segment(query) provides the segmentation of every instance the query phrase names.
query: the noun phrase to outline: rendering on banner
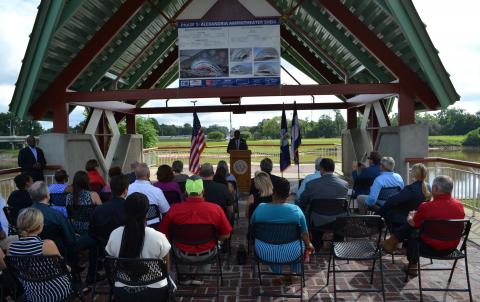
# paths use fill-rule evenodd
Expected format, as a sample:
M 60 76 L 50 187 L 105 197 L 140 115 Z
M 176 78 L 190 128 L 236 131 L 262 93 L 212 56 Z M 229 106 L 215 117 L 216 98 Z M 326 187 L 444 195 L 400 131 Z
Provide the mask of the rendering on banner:
M 214 87 L 255 86 L 262 85 L 272 86 L 280 84 L 280 23 L 278 19 L 261 19 L 263 20 L 207 22 L 199 21 L 178 23 L 178 31 L 180 59 L 179 69 L 180 87 Z

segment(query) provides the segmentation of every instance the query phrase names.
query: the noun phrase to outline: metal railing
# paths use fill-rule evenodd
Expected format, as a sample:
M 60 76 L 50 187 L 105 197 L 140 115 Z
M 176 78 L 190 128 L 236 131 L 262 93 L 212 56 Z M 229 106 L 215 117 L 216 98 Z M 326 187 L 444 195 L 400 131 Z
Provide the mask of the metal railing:
M 151 166 L 158 166 L 164 164 L 171 165 L 173 161 L 180 160 L 188 163 L 190 147 L 184 146 L 171 146 L 169 147 L 161 147 L 145 149 L 143 154 L 144 162 Z M 301 161 L 304 163 L 308 163 L 313 164 L 316 157 L 326 157 L 334 159 L 337 162 L 341 162 L 342 158 L 342 152 L 341 145 L 337 144 L 303 144 L 302 147 L 308 150 L 304 151 L 300 150 L 300 158 L 309 158 L 314 160 Z M 252 152 L 252 162 L 260 162 L 263 158 L 268 157 L 275 163 L 278 163 L 280 157 L 279 146 L 262 144 L 249 145 L 249 148 Z M 202 161 L 209 161 L 214 162 L 220 160 L 229 160 L 229 155 L 226 151 L 227 145 L 222 145 L 220 146 L 207 146 L 202 154 Z
M 428 181 L 431 185 L 434 178 L 439 175 L 446 175 L 452 177 L 454 186 L 452 196 L 457 199 L 462 201 L 464 205 L 472 210 L 474 215 L 478 211 L 480 211 L 480 192 L 478 188 L 480 181 L 480 163 L 449 159 L 437 157 L 430 157 L 426 158 L 407 158 L 406 161 L 408 170 L 410 170 L 411 165 L 417 163 L 422 163 L 426 165 L 428 169 Z M 407 176 L 407 183 L 410 183 L 410 176 Z
M 0 170 L 0 196 L 6 201 L 8 197 L 13 191 L 17 189 L 14 180 L 15 176 L 20 173 L 20 168 L 13 168 L 7 169 Z M 47 166 L 44 171 L 45 179 L 48 184 L 54 183 L 54 171 L 62 167 L 56 166 Z

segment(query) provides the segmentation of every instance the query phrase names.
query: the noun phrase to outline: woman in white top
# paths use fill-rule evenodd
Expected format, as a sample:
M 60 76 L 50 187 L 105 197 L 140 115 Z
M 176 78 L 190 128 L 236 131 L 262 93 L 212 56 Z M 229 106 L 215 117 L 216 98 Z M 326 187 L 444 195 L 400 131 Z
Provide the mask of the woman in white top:
M 123 258 L 152 258 L 168 260 L 168 256 L 171 246 L 164 234 L 146 226 L 146 216 L 149 206 L 149 202 L 146 196 L 141 193 L 133 193 L 127 197 L 125 204 L 126 219 L 125 226 L 119 227 L 112 232 L 105 249 L 107 253 L 111 256 Z M 168 293 L 167 278 L 160 281 L 141 288 L 130 287 L 118 282 L 115 283 L 114 295 L 116 301 L 167 301 Z

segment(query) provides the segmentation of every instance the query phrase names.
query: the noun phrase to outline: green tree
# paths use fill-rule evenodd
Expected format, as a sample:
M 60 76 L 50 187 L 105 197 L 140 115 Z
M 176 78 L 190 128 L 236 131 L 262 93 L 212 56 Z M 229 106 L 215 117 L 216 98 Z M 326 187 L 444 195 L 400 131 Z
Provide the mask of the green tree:
M 205 129 L 205 133 L 208 134 L 212 132 L 220 132 L 225 134 L 225 137 L 228 133 L 228 128 L 224 126 L 221 126 L 217 124 L 212 124 L 214 125 L 211 125 Z
M 339 137 L 341 136 L 342 132 L 346 127 L 346 122 L 342 115 L 338 109 L 334 109 L 336 110 L 333 110 L 335 114 L 334 120 L 336 128 L 336 136 Z
M 329 115 L 325 115 L 320 116 L 317 127 L 319 132 L 319 137 L 323 137 L 328 138 L 336 137 L 337 133 L 336 125 L 335 123 Z
M 209 140 L 220 141 L 225 139 L 225 134 L 221 132 L 217 131 L 214 131 L 207 134 L 207 137 Z
M 5 136 L 9 136 L 14 134 L 19 136 L 32 135 L 36 135 L 34 136 L 40 135 L 44 133 L 43 129 L 41 125 L 38 121 L 28 120 L 29 119 L 23 120 L 19 120 L 16 116 L 9 112 L 5 113 L 0 113 L 0 135 Z
M 469 132 L 468 132 L 463 143 L 463 146 L 470 146 L 479 147 L 480 145 L 480 127 Z
M 158 142 L 158 136 L 154 125 L 152 121 L 140 116 L 136 116 L 136 133 L 143 135 L 143 148 L 151 148 L 157 146 Z M 119 124 L 119 129 L 120 133 L 125 134 L 126 132 L 126 125 L 124 121 Z
M 242 132 L 241 130 L 241 137 L 245 139 L 246 140 L 247 140 L 251 139 L 252 135 L 249 131 L 248 131 L 243 130 Z

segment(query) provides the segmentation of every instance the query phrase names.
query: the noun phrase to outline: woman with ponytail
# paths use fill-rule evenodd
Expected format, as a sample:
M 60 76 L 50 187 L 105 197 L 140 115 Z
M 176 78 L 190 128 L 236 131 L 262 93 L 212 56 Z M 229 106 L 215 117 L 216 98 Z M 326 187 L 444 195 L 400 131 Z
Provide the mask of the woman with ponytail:
M 391 234 L 389 238 L 382 243 L 385 251 L 391 253 L 395 251 L 399 242 L 403 241 L 402 229 L 405 224 L 407 224 L 407 218 L 410 211 L 416 210 L 420 204 L 420 203 L 431 200 L 431 190 L 426 180 L 428 173 L 427 169 L 423 164 L 419 163 L 412 166 L 411 172 L 413 183 L 404 187 L 404 189 L 397 194 L 389 198 L 382 208 L 379 210 L 379 214 L 385 219 L 388 228 Z
M 152 228 L 146 226 L 146 216 L 149 206 L 148 198 L 143 193 L 133 193 L 127 197 L 125 204 L 125 212 L 126 216 L 125 225 L 114 230 L 111 234 L 105 249 L 110 256 L 122 258 L 148 258 L 163 259 L 168 262 L 168 255 L 171 246 L 164 234 L 159 232 Z M 115 288 L 114 293 L 116 301 L 132 301 L 132 295 L 134 295 L 136 301 L 167 301 L 168 295 L 168 283 L 166 278 L 156 283 L 148 285 L 147 288 L 138 288 L 127 286 L 119 282 L 115 282 Z

